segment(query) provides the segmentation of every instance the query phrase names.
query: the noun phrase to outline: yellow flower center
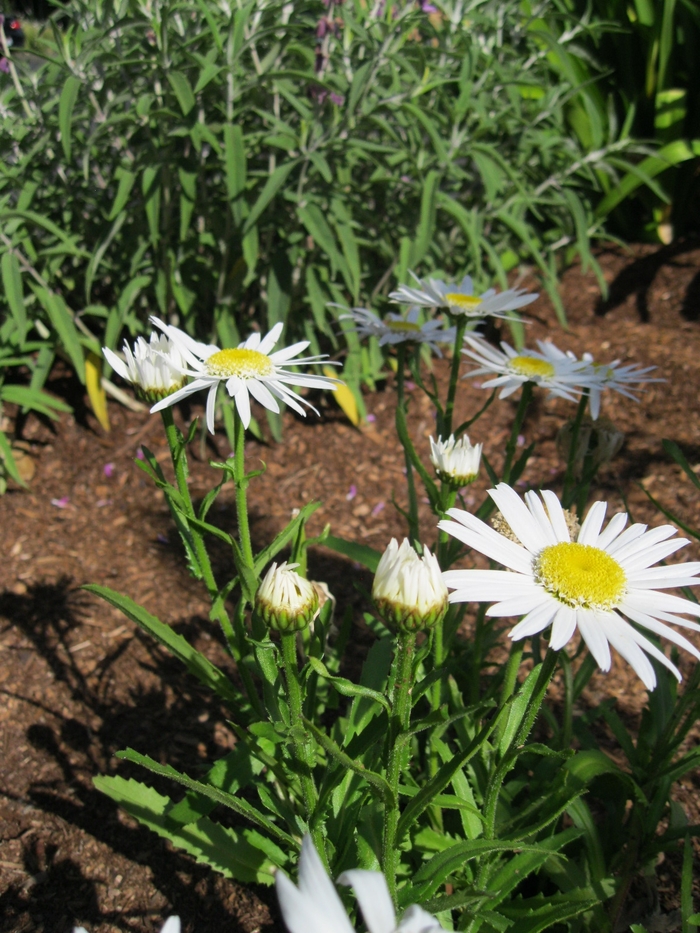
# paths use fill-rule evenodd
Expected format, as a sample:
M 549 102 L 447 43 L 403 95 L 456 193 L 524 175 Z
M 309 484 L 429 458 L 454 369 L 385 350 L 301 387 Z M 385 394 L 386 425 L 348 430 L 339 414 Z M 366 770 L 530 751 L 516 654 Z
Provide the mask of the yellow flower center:
M 555 375 L 555 367 L 550 363 L 544 360 L 529 356 L 516 356 L 509 361 L 509 368 L 514 372 L 529 378 L 536 377 L 551 377 Z
M 275 372 L 275 368 L 268 356 L 256 350 L 239 348 L 219 350 L 206 360 L 206 370 L 209 375 L 224 378 L 237 377 L 241 379 L 258 379 L 272 376 Z
M 383 321 L 384 325 L 393 331 L 402 332 L 406 331 L 419 332 L 421 331 L 421 326 L 417 323 L 405 321 Z
M 482 299 L 477 296 L 458 293 L 448 293 L 443 297 L 450 307 L 456 308 L 466 313 L 475 311 L 482 303 Z
M 564 542 L 543 548 L 535 561 L 534 568 L 534 579 L 561 602 L 571 607 L 608 610 L 618 605 L 626 592 L 627 576 L 618 562 L 605 551 L 594 546 L 577 543 Z

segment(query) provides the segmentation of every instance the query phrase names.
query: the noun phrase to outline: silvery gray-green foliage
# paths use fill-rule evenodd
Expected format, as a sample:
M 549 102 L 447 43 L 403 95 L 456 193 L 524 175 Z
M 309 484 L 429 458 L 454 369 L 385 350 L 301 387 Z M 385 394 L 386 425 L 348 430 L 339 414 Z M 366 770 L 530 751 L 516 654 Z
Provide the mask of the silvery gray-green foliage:
M 517 2 L 446 2 L 433 14 L 413 4 L 281 2 L 282 1 L 70 0 L 53 21 L 54 50 L 45 60 L 14 54 L 15 75 L 2 76 L 0 137 L 5 158 L 0 176 L 0 250 L 17 256 L 27 314 L 42 320 L 82 377 L 84 350 L 116 345 L 122 330 L 139 331 L 148 311 L 176 317 L 189 329 L 231 344 L 255 322 L 263 328 L 287 319 L 293 332 L 337 348 L 339 335 L 326 302 L 372 302 L 410 269 L 472 274 L 484 285 L 519 263 L 536 266 L 553 291 L 556 257 L 571 244 L 588 260 L 590 238 L 598 229 L 592 210 L 600 188 L 610 188 L 632 143 L 601 123 L 588 149 L 568 130 L 567 115 L 573 106 L 586 109 L 590 87 L 578 83 L 573 41 L 581 28 L 550 1 L 530 11 Z

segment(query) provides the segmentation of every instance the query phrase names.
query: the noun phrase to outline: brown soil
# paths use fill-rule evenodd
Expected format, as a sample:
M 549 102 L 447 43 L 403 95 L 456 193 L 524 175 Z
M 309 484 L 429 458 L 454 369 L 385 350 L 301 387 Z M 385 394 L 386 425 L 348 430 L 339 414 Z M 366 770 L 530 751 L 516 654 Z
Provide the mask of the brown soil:
M 3 726 L 0 765 L 0 931 L 67 931 L 78 921 L 96 933 L 157 930 L 168 913 L 179 912 L 186 931 L 255 931 L 280 927 L 272 892 L 219 879 L 125 817 L 91 785 L 92 776 L 125 768 L 112 755 L 129 745 L 191 772 L 232 745 L 223 710 L 162 651 L 116 611 L 79 589 L 82 583 L 99 582 L 129 595 L 188 637 L 224 667 L 228 664 L 202 588 L 190 578 L 164 502 L 133 462 L 140 443 L 148 445 L 167 469 L 168 454 L 159 419 L 110 404 L 111 434 L 100 430 L 67 372 L 58 367 L 48 388 L 75 405 L 75 413 L 53 426 L 33 416 L 17 418 L 16 431 L 37 470 L 28 491 L 13 490 L 0 500 L 4 553 L 0 573 L 0 718 Z M 700 243 L 694 242 L 657 250 L 607 251 L 599 257 L 612 291 L 604 304 L 594 276 L 575 267 L 563 277 L 563 295 L 571 330 L 562 332 L 546 297 L 529 309 L 528 343 L 545 336 L 578 353 L 589 349 L 596 358 L 656 366 L 667 382 L 650 385 L 638 404 L 619 396 L 604 399 L 604 412 L 627 434 L 624 450 L 600 477 L 599 492 L 617 511 L 625 501 L 635 520 L 662 523 L 645 490 L 693 527 L 700 528 L 700 493 L 660 448 L 663 437 L 677 441 L 693 466 L 699 464 Z M 265 461 L 268 471 L 251 486 L 252 533 L 259 546 L 284 524 L 292 511 L 314 497 L 323 503 L 310 524 L 312 534 L 330 522 L 334 533 L 380 548 L 405 530 L 391 500 L 404 501 L 403 463 L 392 427 L 394 395 L 390 389 L 366 396 L 367 409 L 376 419 L 361 432 L 351 428 L 331 402 L 324 402 L 321 419 L 285 415 L 283 444 L 248 443 L 248 464 Z M 523 430 L 523 441 L 538 443 L 523 482 L 561 488 L 562 466 L 555 444 L 556 430 L 573 409 L 566 401 L 542 399 Z M 644 688 L 625 665 L 617 663 L 610 675 L 596 674 L 584 699 L 589 706 L 616 695 L 622 713 L 633 722 L 645 700 Z M 341 603 L 364 604 L 354 583 L 372 584 L 368 576 L 326 550 L 314 552 L 311 576 L 326 581 Z M 496 403 L 470 433 L 482 442 L 496 469 L 515 408 L 510 401 Z M 224 432 L 193 444 L 192 489 L 195 498 L 204 494 L 215 478 L 207 460 L 228 456 Z M 679 907 L 677 860 L 667 859 L 657 872 L 662 911 Z M 434 423 L 428 402 L 415 390 L 410 425 L 425 452 Z M 700 776 L 688 775 L 676 793 L 691 823 L 700 823 Z M 485 400 L 483 390 L 465 380 L 458 405 L 464 418 Z M 232 497 L 224 490 L 213 515 L 224 528 L 233 522 Z M 488 484 L 484 479 L 469 491 L 467 504 L 479 503 Z M 215 550 L 215 567 L 220 580 L 227 574 L 227 554 Z M 177 414 L 181 424 L 202 413 L 195 403 Z M 422 517 L 427 542 L 434 537 L 434 521 L 426 509 Z M 368 643 L 367 630 L 358 622 L 358 646 Z M 698 559 L 698 547 L 691 544 L 683 558 Z

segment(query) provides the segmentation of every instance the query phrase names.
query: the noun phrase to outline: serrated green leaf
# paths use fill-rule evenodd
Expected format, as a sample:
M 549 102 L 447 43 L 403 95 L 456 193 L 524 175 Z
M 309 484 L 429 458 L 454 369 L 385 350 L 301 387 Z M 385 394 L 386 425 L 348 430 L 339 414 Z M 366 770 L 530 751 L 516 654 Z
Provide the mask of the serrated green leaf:
M 241 833 L 225 828 L 205 817 L 192 824 L 182 827 L 168 825 L 167 810 L 171 801 L 146 785 L 131 779 L 126 780 L 118 776 L 98 776 L 92 780 L 97 789 L 108 796 L 139 822 L 193 856 L 199 862 L 208 865 L 225 876 L 247 883 L 273 884 L 275 866 L 260 848 L 251 844 L 245 831 Z

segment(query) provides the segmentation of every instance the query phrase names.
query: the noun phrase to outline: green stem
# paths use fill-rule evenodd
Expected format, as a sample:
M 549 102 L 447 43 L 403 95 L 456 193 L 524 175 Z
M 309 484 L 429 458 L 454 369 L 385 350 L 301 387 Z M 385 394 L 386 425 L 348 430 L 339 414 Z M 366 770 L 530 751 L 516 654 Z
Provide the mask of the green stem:
M 418 542 L 419 538 L 418 511 L 418 506 L 413 473 L 413 467 L 409 452 L 404 445 L 404 454 L 408 492 L 408 510 L 409 540 L 413 543 Z M 398 423 L 401 413 L 406 417 L 405 391 L 405 343 L 400 343 L 397 347 L 397 410 L 396 415 L 397 433 L 401 436 Z
M 245 429 L 239 415 L 234 411 L 234 432 L 235 440 L 234 463 L 234 478 L 236 490 L 236 513 L 241 551 L 246 562 L 252 570 L 254 563 L 247 505 L 247 489 L 248 481 L 245 474 Z
M 534 724 L 555 669 L 559 652 L 549 650 L 545 656 L 536 684 L 516 734 L 502 758 L 489 782 L 484 803 L 484 839 L 495 839 L 497 806 L 503 781 L 513 766 L 514 758 L 512 752 L 524 744 Z M 480 877 L 477 884 L 480 888 L 486 878 Z
M 521 662 L 525 643 L 521 640 L 512 643 L 511 649 L 504 676 L 501 695 L 501 708 L 509 700 L 515 689 L 517 681 L 517 676 Z M 502 729 L 501 734 L 505 728 L 505 721 Z
M 303 797 L 309 830 L 317 850 L 325 863 L 325 846 L 322 832 L 315 820 L 315 813 L 318 800 L 318 796 L 312 773 L 315 762 L 310 740 L 303 721 L 303 699 L 298 666 L 296 642 L 296 633 L 282 633 L 281 638 L 282 651 L 290 714 L 292 743 L 299 770 Z
M 562 497 L 562 506 L 569 509 L 573 501 L 575 486 L 575 476 L 574 476 L 576 456 L 580 431 L 588 400 L 589 391 L 585 389 L 579 401 L 576 414 L 572 428 L 569 452 L 567 460 Z
M 519 403 L 510 437 L 507 443 L 505 460 L 502 477 L 502 482 L 507 483 L 509 482 L 514 457 L 517 446 L 517 442 L 532 396 L 534 387 L 534 383 L 528 381 L 523 384 Z
M 259 716 L 265 714 L 246 665 L 240 663 L 245 653 L 245 648 L 240 639 L 236 637 L 234 626 L 222 600 L 218 599 L 219 589 L 211 565 L 210 559 L 202 536 L 188 521 L 188 530 L 195 555 L 212 603 L 212 617 L 220 626 L 232 656 L 236 662 L 248 697 Z M 167 441 L 169 446 L 178 489 L 186 510 L 186 518 L 196 517 L 187 482 L 188 470 L 184 439 L 175 425 L 171 406 L 161 410 Z
M 240 660 L 231 621 L 222 602 L 217 600 L 219 589 L 214 576 L 209 557 L 202 535 L 188 521 L 188 529 L 192 545 L 202 577 L 214 606 L 213 612 L 222 629 L 223 633 L 235 659 Z M 185 518 L 195 518 L 196 516 L 188 485 L 188 467 L 185 443 L 181 433 L 175 425 L 172 408 L 167 406 L 161 412 L 167 440 L 169 446 L 178 490 L 185 507 Z
M 399 820 L 398 789 L 401 771 L 406 764 L 406 743 L 400 739 L 407 730 L 410 721 L 413 662 L 416 640 L 415 633 L 402 633 L 397 636 L 392 678 L 393 683 L 392 710 L 387 746 L 387 780 L 393 793 L 393 805 L 385 807 L 383 834 L 382 857 L 382 866 L 393 902 L 397 903 L 396 875 L 399 862 L 399 854 L 396 847 L 396 832 Z
M 444 441 L 452 434 L 452 426 L 457 386 L 459 379 L 459 369 L 462 357 L 461 351 L 468 320 L 463 314 L 456 318 L 456 333 L 451 366 L 448 393 L 443 421 L 440 433 Z

